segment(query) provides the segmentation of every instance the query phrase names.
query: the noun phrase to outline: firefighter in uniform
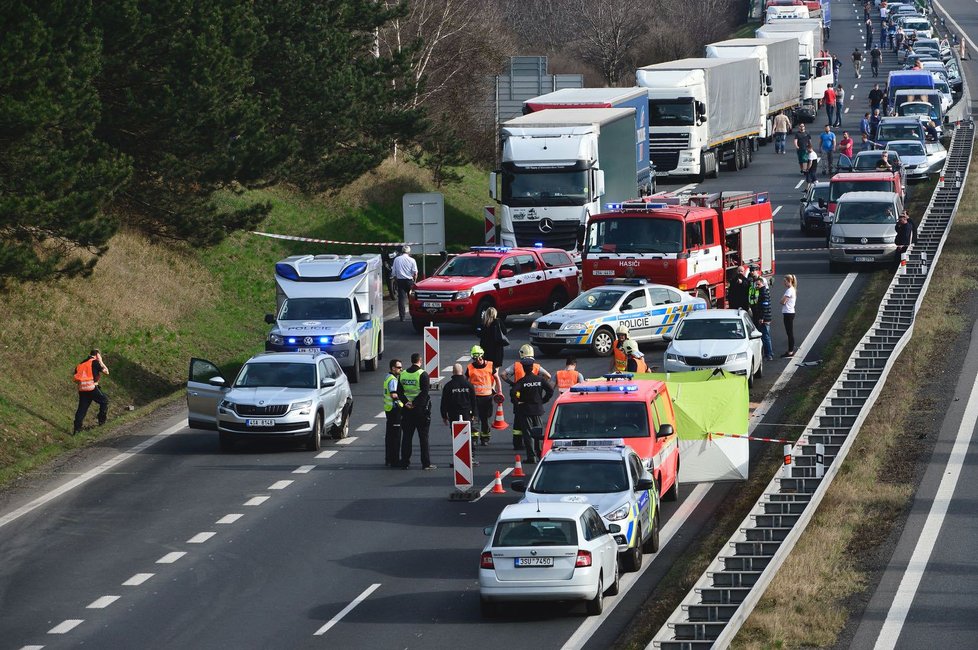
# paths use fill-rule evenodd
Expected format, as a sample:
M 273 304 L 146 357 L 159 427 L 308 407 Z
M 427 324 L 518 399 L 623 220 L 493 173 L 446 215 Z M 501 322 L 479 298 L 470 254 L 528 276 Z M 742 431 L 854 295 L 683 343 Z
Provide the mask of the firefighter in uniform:
M 639 349 L 638 344 L 633 340 L 627 340 L 622 347 L 626 356 L 626 366 L 625 371 L 632 373 L 646 373 L 650 372 L 650 368 L 644 358 L 644 356 Z
M 100 374 L 108 375 L 109 371 L 103 360 L 99 349 L 92 349 L 88 357 L 76 366 L 74 380 L 77 384 L 79 403 L 75 414 L 72 435 L 79 433 L 82 429 L 85 417 L 92 401 L 100 406 L 97 417 L 99 427 L 107 421 L 108 398 L 99 387 Z
M 403 413 L 402 393 L 399 381 L 399 376 L 403 369 L 402 362 L 398 359 L 393 359 L 389 365 L 390 371 L 384 382 L 383 401 L 386 420 L 385 445 L 385 465 L 389 467 L 398 467 L 400 463 L 401 422 Z
M 576 369 L 577 360 L 573 357 L 568 357 L 565 362 L 565 369 L 556 372 L 556 387 L 560 393 L 565 393 L 574 385 L 585 381 L 583 374 Z
M 533 357 L 525 357 L 521 362 L 524 368 L 523 376 L 513 384 L 509 394 L 514 405 L 514 429 L 518 428 L 526 434 L 522 436 L 526 457 L 526 463 L 534 463 L 536 458 L 540 457 L 540 440 L 534 440 L 530 434 L 531 430 L 538 427 L 542 427 L 542 416 L 544 412 L 544 404 L 550 400 L 554 392 L 548 380 L 539 374 L 532 372 Z
M 477 440 L 480 445 L 485 446 L 489 445 L 491 432 L 490 421 L 493 415 L 495 395 L 501 395 L 501 386 L 494 363 L 484 358 L 484 349 L 478 345 L 474 345 L 469 352 L 473 360 L 468 364 L 465 374 L 474 389 L 479 428 L 473 427 L 473 438 Z
M 553 378 L 548 371 L 535 362 L 535 353 L 533 347 L 525 343 L 519 350 L 520 361 L 506 368 L 502 373 L 501 379 L 511 386 L 520 381 L 527 372 L 541 376 L 549 381 Z M 513 450 L 519 450 L 525 447 L 522 436 L 523 430 L 518 427 L 514 421 L 513 438 Z M 524 365 L 525 360 L 530 363 Z
M 430 460 L 429 436 L 431 406 L 429 393 L 430 389 L 430 378 L 420 365 L 422 357 L 421 353 L 413 353 L 411 357 L 411 366 L 402 372 L 399 378 L 405 406 L 402 418 L 401 445 L 399 466 L 406 469 L 410 466 L 414 433 L 418 433 L 422 467 L 425 470 L 438 469 Z
M 622 322 L 618 327 L 616 333 L 616 340 L 613 345 L 611 369 L 612 372 L 620 373 L 625 372 L 627 363 L 627 358 L 623 348 L 625 342 L 629 340 L 629 327 Z

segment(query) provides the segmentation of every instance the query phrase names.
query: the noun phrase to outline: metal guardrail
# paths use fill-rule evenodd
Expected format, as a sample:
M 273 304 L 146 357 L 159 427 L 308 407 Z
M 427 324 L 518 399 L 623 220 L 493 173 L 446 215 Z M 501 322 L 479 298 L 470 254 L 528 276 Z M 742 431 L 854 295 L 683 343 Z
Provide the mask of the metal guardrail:
M 781 468 L 738 529 L 649 644 L 647 649 L 688 650 L 728 647 L 811 520 L 877 398 L 897 357 L 911 338 L 915 318 L 930 283 L 930 271 L 943 249 L 968 174 L 974 139 L 974 123 L 969 115 L 955 130 L 942 175 L 943 180 L 931 198 L 918 230 L 918 241 L 910 248 L 907 263 L 898 270 L 884 297 L 875 321 L 856 347 L 843 370 L 792 449 L 792 463 Z

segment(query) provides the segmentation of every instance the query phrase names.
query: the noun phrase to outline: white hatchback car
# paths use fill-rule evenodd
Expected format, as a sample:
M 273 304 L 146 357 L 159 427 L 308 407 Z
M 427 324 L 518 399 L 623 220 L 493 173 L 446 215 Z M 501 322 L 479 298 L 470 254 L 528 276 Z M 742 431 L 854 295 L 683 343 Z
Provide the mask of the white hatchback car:
M 486 618 L 495 615 L 498 603 L 504 601 L 585 601 L 588 615 L 599 615 L 603 610 L 604 595 L 616 595 L 619 589 L 618 544 L 613 535 L 621 532 L 620 526 L 613 524 L 607 527 L 593 506 L 583 503 L 540 503 L 510 504 L 502 511 L 495 525 L 483 530 L 490 538 L 481 555 L 479 577 L 481 612 Z
M 677 372 L 715 368 L 732 373 L 746 376 L 751 387 L 755 377 L 761 377 L 763 372 L 762 334 L 754 325 L 748 313 L 744 310 L 720 309 L 691 313 L 684 318 L 675 334 L 669 337 L 669 343 L 664 356 L 664 371 Z

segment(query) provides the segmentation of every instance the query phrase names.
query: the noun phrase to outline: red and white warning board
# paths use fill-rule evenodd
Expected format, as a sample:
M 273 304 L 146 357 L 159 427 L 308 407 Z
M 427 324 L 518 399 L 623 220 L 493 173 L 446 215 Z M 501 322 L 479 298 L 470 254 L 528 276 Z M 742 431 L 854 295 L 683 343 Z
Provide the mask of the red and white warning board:
M 473 480 L 471 438 L 471 421 L 452 421 L 454 484 L 457 491 L 467 491 L 473 487 Z
M 496 245 L 496 227 L 497 227 L 495 211 L 495 206 L 484 206 L 484 223 L 485 237 L 484 241 L 486 245 Z
M 440 331 L 438 326 L 425 326 L 423 334 L 424 351 L 423 349 L 424 370 L 432 381 L 440 379 Z

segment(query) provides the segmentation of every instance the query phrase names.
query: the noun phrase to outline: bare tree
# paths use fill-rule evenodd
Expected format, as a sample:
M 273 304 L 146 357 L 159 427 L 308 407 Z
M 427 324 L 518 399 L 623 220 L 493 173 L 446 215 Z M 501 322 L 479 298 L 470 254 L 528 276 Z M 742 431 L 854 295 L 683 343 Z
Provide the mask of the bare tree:
M 590 2 L 586 0 L 574 0 L 565 4 L 572 5 L 576 20 L 578 37 L 575 42 L 574 48 L 582 60 L 598 69 L 607 85 L 617 85 L 633 65 L 632 53 L 644 35 L 648 33 L 648 24 L 651 18 L 648 14 L 648 4 L 646 0 L 616 0 L 612 2 Z

